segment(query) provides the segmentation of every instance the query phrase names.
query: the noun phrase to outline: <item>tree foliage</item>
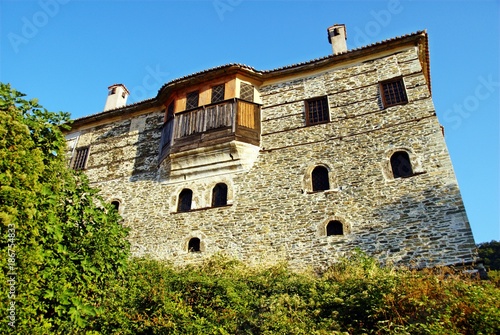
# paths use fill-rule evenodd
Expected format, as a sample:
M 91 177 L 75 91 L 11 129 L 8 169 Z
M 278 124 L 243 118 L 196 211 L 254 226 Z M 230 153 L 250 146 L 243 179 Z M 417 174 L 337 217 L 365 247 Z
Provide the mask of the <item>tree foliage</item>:
M 3 314 L 0 320 L 0 333 L 10 331 L 21 334 L 80 333 L 82 329 L 100 329 L 104 311 L 102 307 L 126 269 L 129 247 L 126 237 L 126 231 L 119 223 L 118 213 L 105 203 L 89 185 L 85 176 L 68 169 L 65 157 L 65 140 L 61 130 L 69 121 L 69 114 L 49 112 L 34 100 L 26 100 L 23 94 L 4 84 L 0 84 L 0 265 L 3 270 L 0 274 L 1 287 L 0 306 Z
M 492 240 L 491 242 L 487 242 L 481 243 L 477 245 L 478 249 L 479 258 L 483 259 L 484 265 L 488 270 L 500 270 L 500 241 L 496 241 Z

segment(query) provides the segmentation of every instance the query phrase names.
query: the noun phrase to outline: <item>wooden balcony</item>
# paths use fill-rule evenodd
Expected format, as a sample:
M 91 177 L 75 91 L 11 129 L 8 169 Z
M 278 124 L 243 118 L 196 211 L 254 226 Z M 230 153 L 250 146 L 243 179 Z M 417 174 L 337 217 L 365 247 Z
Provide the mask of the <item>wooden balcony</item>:
M 256 146 L 260 146 L 260 105 L 235 98 L 217 103 L 204 106 L 176 114 L 174 118 L 165 122 L 162 128 L 162 134 L 160 152 L 160 162 L 170 154 L 229 142 L 235 140 L 251 144 Z

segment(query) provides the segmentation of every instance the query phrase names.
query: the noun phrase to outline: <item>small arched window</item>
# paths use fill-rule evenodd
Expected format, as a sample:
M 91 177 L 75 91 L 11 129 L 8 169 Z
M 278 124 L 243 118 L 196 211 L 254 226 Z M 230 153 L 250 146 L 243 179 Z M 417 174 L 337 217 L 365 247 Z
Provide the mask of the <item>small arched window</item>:
M 120 206 L 120 202 L 117 200 L 115 200 L 111 202 L 111 204 L 114 208 L 117 212 L 118 211 Z
M 179 195 L 177 211 L 180 212 L 186 212 L 191 210 L 192 198 L 193 192 L 189 189 L 183 189 Z
M 188 252 L 200 252 L 201 250 L 200 248 L 201 242 L 199 238 L 191 238 L 188 243 Z
M 226 184 L 222 183 L 218 183 L 213 189 L 212 194 L 212 207 L 217 207 L 226 206 L 227 204 L 227 198 L 228 188 Z
M 338 235 L 343 235 L 344 233 L 343 225 L 340 221 L 336 220 L 333 220 L 328 223 L 326 227 L 326 234 L 327 236 Z
M 318 166 L 316 167 L 315 167 L 311 174 L 312 184 L 312 190 L 315 191 L 321 191 L 328 190 L 330 187 L 329 183 L 328 170 L 326 167 L 322 166 Z
M 413 175 L 413 171 L 409 156 L 406 151 L 398 151 L 393 153 L 390 159 L 391 166 L 394 179 L 395 178 L 408 177 Z

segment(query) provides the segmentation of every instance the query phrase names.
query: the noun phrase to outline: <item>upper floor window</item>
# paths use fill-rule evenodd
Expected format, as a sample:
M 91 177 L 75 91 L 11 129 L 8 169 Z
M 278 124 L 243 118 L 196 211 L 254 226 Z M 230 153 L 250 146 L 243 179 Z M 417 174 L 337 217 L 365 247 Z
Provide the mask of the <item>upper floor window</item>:
M 186 212 L 191 210 L 193 192 L 189 189 L 183 189 L 179 195 L 177 211 L 180 212 Z
M 312 186 L 312 190 L 315 191 L 322 191 L 327 190 L 330 188 L 329 181 L 329 173 L 327 168 L 323 166 L 318 166 L 316 167 L 315 167 L 311 174 Z
M 326 227 L 326 234 L 327 236 L 338 235 L 342 235 L 344 234 L 343 230 L 343 225 L 340 221 L 336 220 L 333 220 L 328 223 Z
M 228 189 L 227 185 L 223 183 L 219 183 L 213 188 L 212 195 L 212 207 L 217 207 L 226 206 L 227 204 L 227 197 Z
M 112 95 L 116 93 L 116 87 L 112 87 L 110 90 L 109 88 L 108 95 Z
M 198 107 L 199 105 L 199 92 L 197 91 L 193 91 L 195 92 L 191 92 L 186 95 L 186 110 L 192 109 Z
M 222 84 L 220 85 L 219 85 L 212 87 L 212 93 L 211 102 L 214 103 L 219 102 L 224 100 L 225 90 L 225 86 L 226 85 Z
M 173 101 L 168 105 L 167 110 L 166 122 L 174 118 L 174 101 Z
M 408 101 L 405 88 L 404 83 L 402 78 L 396 78 L 398 79 L 393 79 L 380 83 L 380 89 L 382 100 L 383 105 L 385 108 L 396 105 L 403 104 L 407 103 Z
M 413 171 L 409 156 L 406 151 L 398 151 L 393 153 L 390 159 L 391 166 L 394 179 L 395 178 L 408 177 L 413 175 Z
M 311 125 L 329 122 L 329 117 L 328 100 L 326 96 L 324 97 L 307 100 L 305 104 L 306 120 L 306 125 Z
M 75 170 L 82 170 L 86 168 L 86 165 L 89 152 L 89 147 L 87 146 L 85 147 L 77 148 L 75 152 L 75 156 L 74 156 L 72 164 L 72 168 Z
M 253 102 L 254 100 L 254 86 L 249 84 L 245 83 L 242 82 L 240 86 L 240 99 L 241 99 Z

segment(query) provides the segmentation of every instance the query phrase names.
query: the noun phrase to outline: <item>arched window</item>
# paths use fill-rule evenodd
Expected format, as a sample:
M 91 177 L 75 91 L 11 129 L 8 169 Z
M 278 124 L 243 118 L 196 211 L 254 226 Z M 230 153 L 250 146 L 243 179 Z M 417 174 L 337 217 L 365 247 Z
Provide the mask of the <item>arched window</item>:
M 327 236 L 338 235 L 342 235 L 344 234 L 343 229 L 343 225 L 340 221 L 336 220 L 333 220 L 328 223 L 326 227 L 326 234 Z
M 200 248 L 201 242 L 199 238 L 191 238 L 188 243 L 188 252 L 200 252 L 201 250 Z
M 111 202 L 111 204 L 115 209 L 116 210 L 118 211 L 120 206 L 120 202 L 117 200 L 115 200 Z
M 228 188 L 226 184 L 222 183 L 218 183 L 213 189 L 212 194 L 212 207 L 217 207 L 226 206 L 227 204 L 227 196 Z
M 395 178 L 405 177 L 412 176 L 413 174 L 412 166 L 410 160 L 408 153 L 404 151 L 398 151 L 393 153 L 390 160 L 393 176 Z
M 189 189 L 183 189 L 179 195 L 177 211 L 180 212 L 186 212 L 191 210 L 192 198 L 193 192 Z
M 328 170 L 326 167 L 322 166 L 318 166 L 313 169 L 311 176 L 312 182 L 312 190 L 315 191 L 321 191 L 328 190 L 330 187 L 329 183 Z

